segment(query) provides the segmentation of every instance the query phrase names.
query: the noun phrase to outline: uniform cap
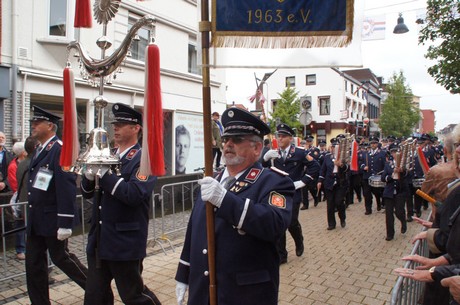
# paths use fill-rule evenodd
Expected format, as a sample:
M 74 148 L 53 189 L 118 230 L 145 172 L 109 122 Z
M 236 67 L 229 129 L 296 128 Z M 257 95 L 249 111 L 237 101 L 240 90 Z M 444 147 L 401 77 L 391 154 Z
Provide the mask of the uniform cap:
M 294 136 L 294 132 L 292 128 L 286 124 L 282 123 L 277 126 L 277 130 L 278 134 L 282 134 L 290 136 Z
M 138 124 L 142 126 L 142 114 L 129 106 L 126 105 L 121 103 L 117 103 L 112 106 L 112 111 L 114 115 L 114 121 L 110 122 L 113 123 L 119 123 Z
M 310 135 L 306 136 L 305 140 L 309 142 L 312 142 L 314 139 L 314 137 Z
M 331 138 L 330 141 L 331 145 L 337 145 L 338 143 L 338 142 L 337 138 Z
M 33 116 L 30 120 L 31 122 L 38 121 L 48 121 L 54 124 L 58 124 L 58 122 L 62 119 L 52 113 L 45 110 L 37 106 L 33 106 L 33 112 L 34 112 Z
M 251 135 L 257 135 L 261 137 L 270 133 L 269 127 L 261 120 L 251 113 L 245 110 L 236 107 L 232 107 L 224 111 L 222 115 L 221 120 L 224 130 L 223 136 Z
M 397 151 L 399 150 L 399 146 L 397 144 L 393 143 L 389 145 L 389 150 L 390 152 Z
M 376 137 L 370 137 L 369 140 L 370 143 L 378 143 L 379 141 L 380 140 Z

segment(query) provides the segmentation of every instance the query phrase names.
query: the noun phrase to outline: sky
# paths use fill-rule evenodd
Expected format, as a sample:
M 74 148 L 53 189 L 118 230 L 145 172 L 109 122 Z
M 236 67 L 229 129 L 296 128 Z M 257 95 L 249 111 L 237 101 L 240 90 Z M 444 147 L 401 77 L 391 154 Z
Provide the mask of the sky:
M 412 90 L 413 94 L 421 98 L 420 108 L 435 110 L 436 122 L 435 127 L 437 131 L 451 124 L 460 123 L 460 94 L 453 95 L 436 83 L 428 73 L 426 69 L 434 63 L 423 57 L 428 46 L 418 45 L 418 32 L 421 27 L 415 21 L 420 9 L 426 9 L 426 0 L 364 0 L 364 16 L 384 15 L 386 23 L 385 40 L 362 41 L 361 47 L 363 67 L 371 69 L 375 75 L 383 77 L 385 81 L 389 80 L 393 73 L 397 73 L 401 70 L 406 78 L 406 83 Z M 245 105 L 250 107 L 247 97 L 253 94 L 255 89 L 254 72 L 260 77 L 265 73 L 274 69 L 261 70 L 257 69 L 230 69 L 227 73 L 227 101 L 245 101 Z M 404 34 L 393 34 L 393 29 L 396 24 L 399 13 L 403 14 L 404 22 L 409 27 L 409 32 Z

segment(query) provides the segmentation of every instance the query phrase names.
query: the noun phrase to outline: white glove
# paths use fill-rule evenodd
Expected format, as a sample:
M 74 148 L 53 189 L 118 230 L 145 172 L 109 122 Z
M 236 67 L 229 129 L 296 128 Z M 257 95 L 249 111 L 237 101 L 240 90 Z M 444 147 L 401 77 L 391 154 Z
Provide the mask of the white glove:
M 97 170 L 96 175 L 100 178 L 101 178 L 107 173 L 110 168 L 109 166 L 103 166 L 101 167 Z
M 184 283 L 176 281 L 176 296 L 178 304 L 179 305 L 183 305 L 185 304 L 184 299 L 186 291 L 188 287 L 188 285 Z
M 306 184 L 300 180 L 296 181 L 294 181 L 294 185 L 296 190 L 301 188 L 305 186 L 306 186 Z
M 84 175 L 86 179 L 90 181 L 94 181 L 95 179 L 95 173 L 90 169 L 86 171 Z
M 201 193 L 203 201 L 208 201 L 218 208 L 220 207 L 227 191 L 220 183 L 220 182 L 211 177 L 207 176 L 202 179 L 198 180 L 198 182 L 201 186 Z
M 59 228 L 57 232 L 57 239 L 61 241 L 62 241 L 69 238 L 72 234 L 72 229 L 64 228 Z
M 275 159 L 279 157 L 279 154 L 277 150 L 271 150 L 267 151 L 263 157 L 264 161 L 269 161 L 271 159 Z
M 88 168 L 85 174 L 86 179 L 91 180 L 89 181 L 94 181 L 96 174 L 101 179 L 110 168 L 109 166 L 102 166 L 100 167 L 94 167 Z

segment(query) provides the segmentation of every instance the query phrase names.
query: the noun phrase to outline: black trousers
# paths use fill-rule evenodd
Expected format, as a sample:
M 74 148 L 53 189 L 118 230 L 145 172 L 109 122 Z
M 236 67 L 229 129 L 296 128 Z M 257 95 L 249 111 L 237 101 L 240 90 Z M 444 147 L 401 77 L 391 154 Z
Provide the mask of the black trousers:
M 220 162 L 222 154 L 221 150 L 218 148 L 212 148 L 213 156 L 213 161 L 214 159 L 216 160 L 216 164 L 215 166 L 216 168 L 220 167 Z
M 300 207 L 300 202 L 293 204 L 293 208 L 292 212 L 291 223 L 288 230 L 294 240 L 297 249 L 301 244 L 303 244 L 303 239 L 302 230 L 299 220 L 298 222 L 298 218 Z M 286 247 L 286 234 L 283 234 L 281 238 L 278 241 L 277 245 L 278 251 L 280 258 L 287 258 L 288 254 Z
M 114 279 L 120 296 L 124 304 L 131 305 L 137 304 L 154 305 L 161 305 L 161 303 L 152 291 L 151 291 L 144 285 L 142 277 L 142 260 L 116 261 L 101 260 L 101 267 L 96 269 L 96 257 L 89 255 L 87 256 L 88 264 L 88 274 L 87 287 L 85 291 L 84 305 L 103 305 L 114 304 L 113 294 L 110 286 L 112 279 Z
M 398 194 L 393 198 L 384 198 L 385 203 L 385 207 L 386 231 L 387 237 L 394 237 L 395 233 L 394 224 L 394 218 L 395 214 L 400 221 L 402 226 L 406 226 L 406 220 L 405 215 L 406 217 L 405 209 L 406 195 L 404 194 L 400 195 Z
M 317 194 L 318 194 L 316 183 L 310 183 L 312 184 L 308 184 L 300 190 L 302 190 L 302 201 L 304 206 L 308 208 L 309 206 L 309 193 L 311 194 L 315 204 L 316 203 L 318 202 L 318 198 Z
M 347 187 L 342 187 L 335 185 L 332 190 L 325 189 L 327 205 L 327 221 L 329 227 L 336 227 L 335 210 L 337 209 L 338 214 L 340 221 L 345 221 L 346 217 L 345 206 L 345 198 L 347 190 Z
M 412 187 L 414 186 L 411 183 L 410 188 L 412 197 L 411 200 L 413 197 L 413 208 L 416 214 L 417 213 L 421 213 L 421 208 L 426 205 L 427 207 L 427 202 L 421 197 L 416 194 L 416 191 L 421 188 Z M 412 214 L 413 216 L 413 213 Z
M 78 284 L 81 288 L 85 289 L 88 270 L 78 259 L 74 254 L 70 253 L 67 247 L 67 240 L 63 241 L 59 241 L 55 236 L 50 237 L 38 236 L 31 234 L 27 235 L 26 250 L 26 275 L 28 294 L 33 305 L 45 305 L 50 304 L 49 295 L 48 272 L 48 266 L 47 249 L 53 263 L 64 272 L 67 276 Z
M 358 174 L 356 174 L 350 176 L 350 182 L 347 194 L 347 202 L 346 200 L 347 205 L 355 203 L 354 202 L 354 193 L 356 193 L 357 198 L 360 202 L 362 198 L 361 185 L 362 175 Z
M 369 184 L 369 179 L 362 179 L 362 188 L 365 201 L 365 204 L 366 212 L 372 212 L 372 195 L 374 195 L 376 199 L 376 205 L 377 207 L 381 206 L 381 198 L 383 194 L 383 188 L 379 188 L 371 187 Z

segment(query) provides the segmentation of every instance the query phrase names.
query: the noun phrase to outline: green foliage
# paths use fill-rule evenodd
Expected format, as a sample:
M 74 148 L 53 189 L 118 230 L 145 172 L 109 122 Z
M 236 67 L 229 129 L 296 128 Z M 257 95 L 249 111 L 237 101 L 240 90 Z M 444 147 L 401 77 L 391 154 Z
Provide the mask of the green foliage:
M 419 35 L 419 44 L 425 44 L 431 42 L 425 55 L 427 59 L 435 60 L 437 63 L 428 68 L 428 72 L 435 80 L 439 84 L 443 86 L 452 93 L 460 93 L 460 1 L 456 0 L 427 0 L 427 13 L 425 25 Z
M 296 128 L 299 133 L 302 126 L 299 121 L 300 101 L 298 97 L 299 92 L 296 92 L 293 88 L 287 87 L 282 93 L 278 93 L 279 98 L 276 104 L 274 111 L 270 113 L 270 118 L 269 122 L 272 133 L 276 131 L 277 119 L 278 117 L 280 123 L 284 123 L 288 125 L 292 128 Z
M 379 125 L 384 135 L 393 135 L 397 137 L 406 136 L 410 136 L 413 132 L 414 128 L 420 119 L 420 115 L 418 109 L 415 108 L 412 103 L 413 95 L 409 86 L 405 84 L 406 81 L 402 71 L 398 74 L 394 73 L 386 87 L 386 90 L 389 94 L 382 107 L 382 112 L 379 121 Z

